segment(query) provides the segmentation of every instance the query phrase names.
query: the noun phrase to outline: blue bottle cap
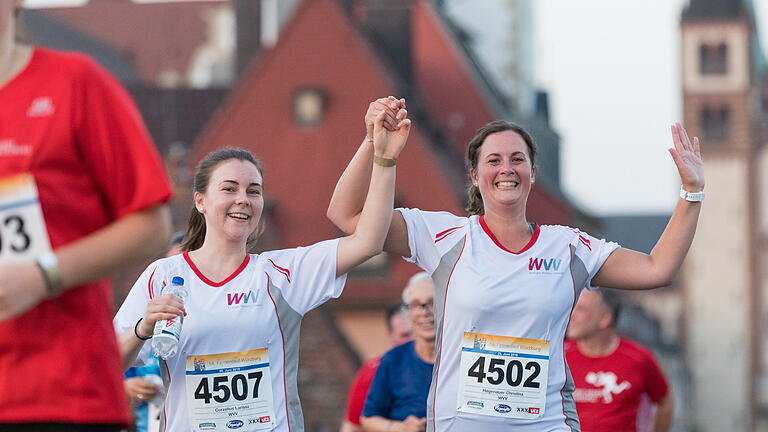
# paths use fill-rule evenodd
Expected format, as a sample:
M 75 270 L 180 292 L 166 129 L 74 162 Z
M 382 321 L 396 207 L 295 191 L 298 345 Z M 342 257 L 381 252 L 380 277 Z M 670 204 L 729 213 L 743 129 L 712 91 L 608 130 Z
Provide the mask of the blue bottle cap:
M 183 286 L 184 284 L 184 280 L 182 277 L 176 276 L 172 278 L 172 284 L 174 285 Z

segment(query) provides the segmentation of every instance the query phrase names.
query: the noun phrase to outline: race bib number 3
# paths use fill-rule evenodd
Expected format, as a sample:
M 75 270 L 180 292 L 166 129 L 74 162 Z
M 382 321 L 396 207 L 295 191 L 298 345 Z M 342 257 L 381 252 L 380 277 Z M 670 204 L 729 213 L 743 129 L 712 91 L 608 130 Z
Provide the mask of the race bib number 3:
M 271 429 L 275 426 L 275 421 L 268 353 L 267 348 L 222 354 L 188 356 L 186 368 L 186 389 L 190 420 L 193 431 L 253 431 Z
M 498 417 L 522 419 L 535 419 L 543 415 L 545 409 L 549 359 L 549 341 L 541 340 L 498 336 L 465 332 L 462 345 L 458 402 L 458 411 Z
M 38 198 L 37 189 L 33 178 L 29 173 L 0 179 L 0 264 L 12 264 L 28 262 L 51 250 L 48 236 Z

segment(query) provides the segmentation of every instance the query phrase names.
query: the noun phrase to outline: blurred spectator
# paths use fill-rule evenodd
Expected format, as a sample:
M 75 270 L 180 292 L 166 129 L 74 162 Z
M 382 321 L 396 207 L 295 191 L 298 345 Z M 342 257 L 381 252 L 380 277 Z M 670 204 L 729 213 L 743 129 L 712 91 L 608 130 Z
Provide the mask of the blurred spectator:
M 23 45 L 15 39 L 16 21 L 21 9 L 21 0 L 1 0 L 0 5 L 0 204 L 0 216 L 6 221 L 0 234 L 7 246 L 0 253 L 0 429 L 47 431 L 116 431 L 128 421 L 118 349 L 111 323 L 111 287 L 106 278 L 161 251 L 169 235 L 170 216 L 166 203 L 172 193 L 160 159 L 128 94 L 107 72 L 83 55 Z
M 583 290 L 573 311 L 566 336 L 572 339 L 565 344 L 566 359 L 576 386 L 574 397 L 582 432 L 612 432 L 617 431 L 646 432 L 638 428 L 638 422 L 643 422 L 638 413 L 642 402 L 646 396 L 656 407 L 652 428 L 653 432 L 667 432 L 670 428 L 673 416 L 673 400 L 664 374 L 650 351 L 618 335 L 615 326 L 619 311 L 619 304 L 610 291 L 601 290 L 597 291 Z
M 357 373 L 349 390 L 346 417 L 339 432 L 360 432 L 363 430 L 360 424 L 360 418 L 368 391 L 379 364 L 381 357 L 379 356 L 365 362 Z M 387 308 L 386 315 L 387 334 L 390 340 L 392 346 L 400 345 L 410 340 L 412 336 L 410 325 L 402 313 L 402 304 L 396 304 Z
M 366 400 L 361 420 L 364 430 L 370 432 L 423 432 L 426 427 L 426 412 L 427 398 L 432 377 L 435 349 L 435 336 L 433 295 L 434 285 L 428 274 L 423 272 L 412 277 L 403 293 L 403 302 L 411 323 L 414 340 L 395 347 L 383 355 Z

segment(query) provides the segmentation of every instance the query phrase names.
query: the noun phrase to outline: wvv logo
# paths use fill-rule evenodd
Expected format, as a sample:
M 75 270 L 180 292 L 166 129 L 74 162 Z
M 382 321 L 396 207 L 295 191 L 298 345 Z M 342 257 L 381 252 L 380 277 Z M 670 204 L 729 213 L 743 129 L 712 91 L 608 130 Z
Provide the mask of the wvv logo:
M 244 306 L 255 306 L 257 302 L 258 297 L 257 293 L 252 292 L 254 291 L 249 290 L 248 292 L 232 293 L 227 293 L 227 304 L 229 307 Z
M 552 272 L 559 272 L 562 263 L 562 259 L 550 258 L 535 258 L 531 257 L 529 260 L 529 271 L 542 273 L 543 272 L 547 273 Z

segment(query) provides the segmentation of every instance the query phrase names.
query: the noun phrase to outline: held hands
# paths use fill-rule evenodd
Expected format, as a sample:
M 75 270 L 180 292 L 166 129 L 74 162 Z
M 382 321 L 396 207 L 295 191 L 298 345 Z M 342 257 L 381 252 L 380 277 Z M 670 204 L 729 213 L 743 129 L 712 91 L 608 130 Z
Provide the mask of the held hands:
M 418 418 L 410 414 L 404 421 L 399 424 L 400 427 L 399 430 L 405 432 L 422 432 L 426 430 L 426 418 Z
M 124 380 L 124 389 L 131 402 L 136 403 L 141 403 L 149 401 L 155 398 L 158 393 L 158 386 L 143 378 L 139 377 L 133 377 Z
M 155 323 L 162 320 L 172 319 L 178 316 L 186 316 L 186 312 L 182 301 L 174 295 L 170 294 L 164 294 L 153 298 L 148 304 L 143 318 L 137 328 L 137 334 L 146 337 L 153 335 Z
M 407 112 L 404 99 L 398 99 L 391 96 L 385 98 L 381 98 L 371 103 L 365 117 L 368 140 L 373 139 L 374 150 L 376 155 L 385 158 L 396 159 L 406 142 L 410 131 L 411 121 L 407 118 Z
M 668 149 L 677 167 L 683 188 L 689 192 L 699 192 L 703 190 L 705 183 L 703 167 L 703 162 L 701 157 L 699 140 L 695 136 L 692 142 L 689 138 L 685 129 L 680 123 L 675 123 L 671 128 L 674 148 Z

